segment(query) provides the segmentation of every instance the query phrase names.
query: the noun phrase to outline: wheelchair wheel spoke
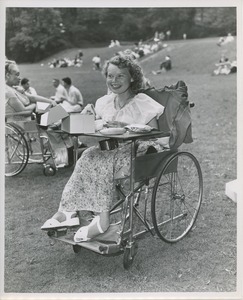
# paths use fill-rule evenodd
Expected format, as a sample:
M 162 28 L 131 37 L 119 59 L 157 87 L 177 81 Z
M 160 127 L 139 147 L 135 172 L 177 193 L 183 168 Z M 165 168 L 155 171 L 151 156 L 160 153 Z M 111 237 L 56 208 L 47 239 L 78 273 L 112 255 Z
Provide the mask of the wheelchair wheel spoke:
M 29 154 L 28 150 L 28 146 L 25 138 L 22 132 L 17 128 L 10 124 L 6 124 L 5 127 L 5 175 L 8 176 L 14 176 L 22 172 L 26 165 L 28 161 Z
M 197 217 L 200 207 L 202 199 L 202 176 L 200 167 L 196 159 L 192 154 L 185 152 L 180 152 L 173 155 L 167 162 L 158 178 L 153 191 L 151 208 L 154 227 L 159 237 L 167 242 L 176 242 L 185 236 L 191 229 Z

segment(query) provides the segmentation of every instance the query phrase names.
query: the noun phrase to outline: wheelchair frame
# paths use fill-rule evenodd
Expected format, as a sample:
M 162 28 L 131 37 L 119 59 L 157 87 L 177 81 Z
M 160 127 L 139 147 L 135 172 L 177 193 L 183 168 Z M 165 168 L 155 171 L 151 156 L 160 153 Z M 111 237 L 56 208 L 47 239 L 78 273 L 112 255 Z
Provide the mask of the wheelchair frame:
M 122 216 L 117 223 L 111 224 L 108 230 L 104 233 L 87 242 L 75 243 L 73 239 L 74 232 L 81 226 L 47 231 L 49 237 L 72 245 L 74 253 L 78 253 L 82 247 L 106 256 L 124 254 L 123 259 L 123 265 L 125 269 L 129 269 L 132 264 L 138 248 L 137 242 L 140 237 L 149 232 L 153 237 L 158 237 L 162 240 L 168 243 L 173 243 L 177 242 L 187 235 L 193 227 L 197 218 L 202 201 L 203 187 L 203 182 L 201 168 L 195 156 L 188 152 L 181 152 L 177 150 L 166 150 L 162 152 L 136 157 L 135 142 L 138 139 L 165 136 L 165 133 L 157 132 L 158 133 L 136 134 L 124 134 L 124 136 L 109 136 L 118 140 L 124 139 L 131 140 L 131 163 L 130 176 L 128 177 L 130 190 L 126 193 L 120 182 L 125 178 L 117 179 L 116 189 L 118 196 L 117 202 L 113 206 L 110 211 L 111 216 L 118 214 Z M 144 228 L 135 233 L 134 224 L 134 218 L 138 218 L 139 224 L 143 224 Z M 151 210 L 148 209 L 149 197 L 152 190 L 150 206 Z M 102 137 L 99 133 L 88 135 Z M 147 219 L 149 214 L 152 221 Z

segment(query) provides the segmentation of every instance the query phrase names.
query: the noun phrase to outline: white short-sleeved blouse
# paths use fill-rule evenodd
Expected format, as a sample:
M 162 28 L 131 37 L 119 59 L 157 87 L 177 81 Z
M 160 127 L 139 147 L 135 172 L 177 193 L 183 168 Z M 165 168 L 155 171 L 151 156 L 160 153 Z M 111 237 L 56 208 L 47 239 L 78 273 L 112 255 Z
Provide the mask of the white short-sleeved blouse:
M 122 108 L 118 110 L 115 107 L 115 100 L 116 94 L 112 93 L 99 98 L 96 102 L 95 106 L 96 114 L 97 119 L 101 119 L 106 122 L 110 122 L 114 121 L 123 122 L 129 124 L 140 124 L 144 125 L 149 123 L 152 119 L 156 117 L 158 119 L 162 114 L 165 108 L 150 97 L 143 93 L 139 93 Z

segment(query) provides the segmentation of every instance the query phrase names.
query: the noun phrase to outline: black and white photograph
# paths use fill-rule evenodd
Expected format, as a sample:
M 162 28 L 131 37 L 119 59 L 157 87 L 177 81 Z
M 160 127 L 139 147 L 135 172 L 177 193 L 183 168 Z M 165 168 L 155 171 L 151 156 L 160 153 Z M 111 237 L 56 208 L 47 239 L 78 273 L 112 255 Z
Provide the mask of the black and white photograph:
M 1 270 L 0 299 L 243 299 L 242 258 L 240 247 L 242 243 L 242 189 L 240 185 L 243 164 L 240 155 L 242 151 L 242 49 L 242 0 L 204 1 L 124 1 L 117 3 L 110 1 L 48 1 L 26 0 L 20 1 L 4 0 L 0 3 L 1 27 L 1 61 L 5 63 L 5 72 L 1 82 L 2 110 L 1 117 L 2 163 L 1 192 Z

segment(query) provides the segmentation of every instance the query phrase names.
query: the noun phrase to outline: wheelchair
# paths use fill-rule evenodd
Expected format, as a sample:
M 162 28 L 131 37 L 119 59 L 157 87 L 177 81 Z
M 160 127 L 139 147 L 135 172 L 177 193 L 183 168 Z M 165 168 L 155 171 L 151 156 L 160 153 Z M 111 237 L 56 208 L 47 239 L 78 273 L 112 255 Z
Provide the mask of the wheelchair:
M 26 168 L 27 164 L 43 164 L 43 172 L 45 176 L 54 176 L 58 167 L 55 162 L 55 154 L 51 146 L 48 136 L 38 122 L 38 115 L 28 111 L 26 112 L 22 112 L 10 114 L 6 114 L 5 119 L 5 176 L 10 177 L 18 175 Z M 15 116 L 28 117 L 27 121 L 11 121 Z
M 73 238 L 75 232 L 80 226 L 76 227 L 57 229 L 52 229 L 47 231 L 48 236 L 55 241 L 57 240 L 72 245 L 74 253 L 78 253 L 83 248 L 85 248 L 102 255 L 107 256 L 123 254 L 123 266 L 127 270 L 131 267 L 138 250 L 138 242 L 144 234 L 149 233 L 155 238 L 158 238 L 167 243 L 175 243 L 182 239 L 190 232 L 194 225 L 198 215 L 202 201 L 203 187 L 203 180 L 200 165 L 195 156 L 189 152 L 167 149 L 161 152 L 148 154 L 141 156 L 136 156 L 136 140 L 156 137 L 157 133 L 143 134 L 129 134 L 125 133 L 124 137 L 118 136 L 112 136 L 111 139 L 122 140 L 129 140 L 131 145 L 131 160 L 130 175 L 115 179 L 116 195 L 114 204 L 110 210 L 111 224 L 108 230 L 89 241 L 78 243 L 74 243 Z M 88 221 L 81 218 L 81 224 Z M 98 137 L 102 136 L 98 134 L 89 134 Z M 157 134 L 161 136 L 161 131 Z M 167 134 L 162 133 L 163 137 Z
M 86 242 L 75 243 L 73 237 L 76 231 L 81 226 L 47 230 L 47 234 L 53 241 L 60 241 L 72 245 L 74 253 L 78 253 L 81 249 L 85 248 L 102 255 L 107 256 L 123 254 L 123 266 L 127 270 L 131 267 L 138 250 L 138 242 L 144 235 L 148 233 L 164 242 L 173 244 L 185 237 L 194 227 L 201 206 L 203 194 L 203 177 L 199 162 L 192 153 L 178 150 L 181 143 L 192 143 L 192 138 L 190 108 L 195 104 L 188 102 L 187 86 L 182 80 L 175 85 L 158 90 L 152 88 L 142 91 L 164 106 L 165 110 L 158 122 L 159 130 L 152 131 L 147 133 L 135 133 L 127 132 L 122 135 L 111 135 L 108 140 L 114 146 L 120 141 L 130 143 L 130 174 L 124 177 L 114 178 L 116 196 L 114 198 L 114 203 L 110 210 L 111 224 L 107 231 Z M 141 140 L 146 140 L 163 137 L 169 137 L 169 147 L 165 146 L 162 152 L 151 152 L 141 156 L 136 156 L 136 141 Z M 100 132 L 93 133 L 88 136 L 104 138 Z M 88 220 L 80 217 L 81 225 L 86 225 Z M 176 128 L 178 135 L 174 134 Z

